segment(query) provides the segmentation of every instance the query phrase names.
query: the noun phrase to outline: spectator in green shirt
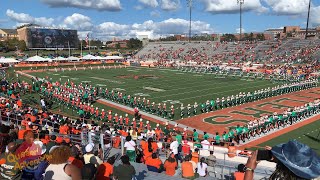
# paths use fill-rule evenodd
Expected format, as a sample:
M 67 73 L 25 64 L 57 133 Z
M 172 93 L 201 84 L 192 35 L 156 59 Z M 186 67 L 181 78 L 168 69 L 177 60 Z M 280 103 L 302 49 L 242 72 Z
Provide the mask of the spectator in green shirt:
M 215 145 L 220 145 L 220 141 L 221 137 L 220 138 L 219 132 L 216 132 L 215 141 Z
M 195 128 L 193 131 L 194 132 L 193 135 L 193 140 L 195 143 L 198 139 L 199 134 L 198 133 Z
M 180 132 L 181 131 L 177 131 L 176 139 L 179 144 L 179 146 L 182 142 L 182 136 Z
M 206 140 L 210 139 L 209 138 L 209 134 L 208 136 L 207 132 L 204 132 L 204 134 L 203 138 Z

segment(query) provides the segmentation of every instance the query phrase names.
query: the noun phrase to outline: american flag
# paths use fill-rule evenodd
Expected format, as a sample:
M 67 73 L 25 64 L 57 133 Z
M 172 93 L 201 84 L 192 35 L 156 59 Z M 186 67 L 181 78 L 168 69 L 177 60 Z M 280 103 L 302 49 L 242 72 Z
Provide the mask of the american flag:
M 87 44 L 88 46 L 89 39 L 89 35 L 88 33 L 85 40 Z

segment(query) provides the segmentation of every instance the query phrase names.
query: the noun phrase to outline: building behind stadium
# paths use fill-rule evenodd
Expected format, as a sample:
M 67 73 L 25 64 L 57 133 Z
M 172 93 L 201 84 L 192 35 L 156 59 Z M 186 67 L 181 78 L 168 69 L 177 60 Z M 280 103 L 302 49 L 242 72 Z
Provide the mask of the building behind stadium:
M 26 43 L 28 49 L 45 49 L 49 50 L 60 49 L 74 49 L 78 48 L 79 41 L 78 37 L 77 30 L 63 29 L 47 27 L 43 27 L 33 24 L 27 24 L 29 25 L 24 25 L 17 28 L 18 39 L 20 40 L 24 40 Z

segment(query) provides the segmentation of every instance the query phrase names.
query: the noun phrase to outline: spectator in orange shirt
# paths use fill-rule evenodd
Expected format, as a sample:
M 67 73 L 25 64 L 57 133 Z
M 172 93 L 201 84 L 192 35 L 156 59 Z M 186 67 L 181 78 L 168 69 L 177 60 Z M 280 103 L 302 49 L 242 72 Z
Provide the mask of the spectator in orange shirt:
M 120 142 L 121 142 L 121 138 L 120 138 L 119 134 L 116 134 L 115 138 L 114 136 L 112 140 L 113 142 L 113 147 L 115 148 L 119 148 Z
M 184 156 L 186 156 L 190 154 L 191 153 L 191 149 L 190 145 L 189 145 L 187 140 L 184 140 L 182 146 L 182 151 Z
M 26 127 L 22 125 L 19 131 L 18 132 L 18 138 L 19 140 L 23 140 L 23 136 L 25 131 L 26 131 Z
M 245 165 L 243 164 L 239 164 L 237 169 L 239 170 L 235 172 L 234 173 L 234 179 L 237 180 L 244 180 L 245 170 L 244 172 Z
M 191 157 L 187 156 L 185 157 L 185 161 L 181 164 L 182 178 L 195 179 L 196 177 L 196 175 L 193 170 L 193 166 L 191 162 L 189 162 L 190 158 Z
M 164 168 L 166 172 L 166 175 L 171 176 L 175 176 L 177 174 L 176 171 L 177 167 L 177 163 L 174 157 L 173 158 L 171 154 L 167 160 L 166 160 L 164 164 Z
M 199 161 L 199 150 L 197 147 L 194 152 L 193 151 L 191 161 L 195 162 L 197 164 Z
M 151 157 L 150 157 L 146 159 L 146 163 L 144 164 L 146 164 L 149 171 L 161 173 L 163 170 L 163 166 L 162 162 L 158 157 L 156 153 L 152 153 Z
M 115 159 L 113 155 L 112 157 L 111 157 L 106 161 L 108 162 L 103 163 L 99 166 L 97 171 L 96 180 L 107 180 L 111 179 L 113 172 L 113 164 L 115 163 Z
M 69 126 L 68 128 L 67 123 L 64 123 L 63 126 L 60 126 L 59 131 L 60 134 L 68 134 Z
M 156 151 L 157 150 L 157 144 L 154 145 L 153 139 L 151 138 L 149 138 L 147 144 L 146 142 L 143 148 L 144 159 L 146 160 L 148 157 L 151 157 L 152 153 Z M 156 149 L 154 149 L 155 147 Z
M 20 98 L 17 102 L 18 107 L 21 108 L 22 106 L 22 100 Z

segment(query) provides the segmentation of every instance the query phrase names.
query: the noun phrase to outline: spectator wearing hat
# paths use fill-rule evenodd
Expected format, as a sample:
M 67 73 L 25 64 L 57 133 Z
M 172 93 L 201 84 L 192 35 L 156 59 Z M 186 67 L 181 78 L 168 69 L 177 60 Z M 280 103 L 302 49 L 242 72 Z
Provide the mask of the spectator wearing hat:
M 43 157 L 46 152 L 46 146 L 40 141 L 34 141 L 34 144 L 30 149 L 31 152 L 33 149 L 38 151 L 40 156 L 35 156 L 31 158 L 26 160 L 26 166 L 22 171 L 22 179 L 27 179 L 40 180 L 44 177 L 41 176 L 45 173 L 45 171 L 49 164 L 47 160 L 47 159 L 42 160 Z
M 133 177 L 136 173 L 135 168 L 130 164 L 129 157 L 126 155 L 125 155 L 121 157 L 122 164 L 121 164 L 114 168 L 114 177 L 119 180 L 132 180 Z
M 90 163 L 95 165 L 95 167 L 98 167 L 102 162 L 102 160 L 97 156 L 95 156 L 93 152 L 94 148 L 94 144 L 90 143 L 91 144 L 86 145 L 85 149 L 86 153 L 83 157 L 84 157 L 84 162 L 85 164 L 89 164 Z
M 265 158 L 266 160 L 276 162 L 277 164 L 276 169 L 270 177 L 269 180 L 286 179 L 312 179 L 320 177 L 320 158 L 310 147 L 295 140 L 290 141 L 273 147 L 267 147 L 266 149 L 270 150 L 271 154 L 270 158 Z M 254 151 L 252 155 L 248 160 L 246 164 L 245 171 L 245 175 L 244 180 L 253 180 L 254 171 L 258 163 L 257 158 L 258 151 Z

